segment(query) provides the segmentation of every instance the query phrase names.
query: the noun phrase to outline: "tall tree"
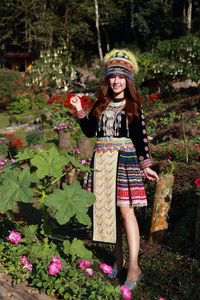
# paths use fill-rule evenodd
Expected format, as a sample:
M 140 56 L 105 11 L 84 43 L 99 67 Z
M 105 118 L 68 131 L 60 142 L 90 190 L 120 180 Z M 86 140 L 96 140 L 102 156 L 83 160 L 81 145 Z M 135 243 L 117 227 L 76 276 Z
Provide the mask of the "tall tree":
M 192 25 L 191 26 L 192 22 L 192 0 L 188 0 L 188 4 L 187 15 L 187 28 L 190 33 L 191 29 Z
M 99 13 L 98 0 L 94 0 L 95 10 L 96 27 L 97 33 L 97 40 L 99 55 L 101 63 L 103 60 L 103 55 L 101 43 L 101 37 L 99 23 Z

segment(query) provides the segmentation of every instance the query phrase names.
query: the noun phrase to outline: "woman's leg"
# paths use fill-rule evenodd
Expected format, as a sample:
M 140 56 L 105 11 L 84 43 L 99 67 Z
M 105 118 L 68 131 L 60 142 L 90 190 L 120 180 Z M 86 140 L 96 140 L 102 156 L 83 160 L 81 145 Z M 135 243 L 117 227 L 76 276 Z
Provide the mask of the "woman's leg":
M 117 241 L 114 247 L 115 263 L 114 261 L 113 267 L 114 269 L 119 270 L 123 267 L 125 263 L 123 258 L 122 241 L 122 229 L 120 215 L 119 208 L 117 208 Z
M 134 212 L 134 209 L 130 207 L 120 207 L 120 209 L 121 215 L 123 220 L 127 238 L 128 248 L 129 254 L 128 267 L 128 271 L 126 280 L 134 282 L 137 280 L 141 272 L 141 270 L 138 264 L 138 257 L 140 245 L 140 240 L 138 223 Z

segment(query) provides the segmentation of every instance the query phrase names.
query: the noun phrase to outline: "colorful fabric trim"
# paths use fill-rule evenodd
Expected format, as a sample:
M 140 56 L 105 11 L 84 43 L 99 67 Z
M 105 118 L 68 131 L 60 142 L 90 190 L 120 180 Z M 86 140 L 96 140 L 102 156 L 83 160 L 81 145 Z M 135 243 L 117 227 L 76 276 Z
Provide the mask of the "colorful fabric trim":
M 129 77 L 132 81 L 133 80 L 135 75 L 138 71 L 138 66 L 136 58 L 132 52 L 125 49 L 114 49 L 105 55 L 104 60 L 106 64 L 106 77 L 112 74 L 115 74 L 115 71 L 117 71 L 121 70 L 125 76 Z
M 139 207 L 146 206 L 147 204 L 146 194 L 144 188 L 141 175 L 140 168 L 137 157 L 135 151 L 129 152 L 124 151 L 120 151 L 118 166 L 117 177 L 117 206 L 129 206 L 133 207 L 135 206 Z
M 140 168 L 142 169 L 152 166 L 151 160 L 149 159 L 144 159 L 146 160 L 142 160 L 138 163 L 140 164 Z
M 76 113 L 78 119 L 81 119 L 85 117 L 86 115 L 85 111 L 83 109 L 79 111 Z
M 122 67 L 117 66 L 119 67 L 111 67 L 107 69 L 106 76 L 104 77 L 108 77 L 112 75 L 122 75 L 129 78 L 133 81 L 134 81 L 134 79 L 132 73 L 128 72 L 130 71 Z
M 124 150 L 135 151 L 135 148 L 131 140 L 127 138 L 99 138 L 96 143 L 94 149 L 94 151 L 101 152 L 110 152 Z

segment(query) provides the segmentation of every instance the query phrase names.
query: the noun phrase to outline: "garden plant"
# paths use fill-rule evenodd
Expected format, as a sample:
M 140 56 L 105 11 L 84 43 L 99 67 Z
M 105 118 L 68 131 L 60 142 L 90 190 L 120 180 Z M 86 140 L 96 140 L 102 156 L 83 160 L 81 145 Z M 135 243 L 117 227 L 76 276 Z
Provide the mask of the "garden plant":
M 10 72 L 3 74 L 4 88 L 1 92 L 0 101 L 3 113 L 5 118 L 23 118 L 23 123 L 33 122 L 40 117 L 38 130 L 33 132 L 17 131 L 13 133 L 7 132 L 2 123 L 0 154 L 6 153 L 7 157 L 0 160 L 0 272 L 8 274 L 11 278 L 14 286 L 22 282 L 37 289 L 42 293 L 53 295 L 59 299 L 165 299 L 179 300 L 198 299 L 200 292 L 199 284 L 200 270 L 198 253 L 199 245 L 199 229 L 197 220 L 199 215 L 200 147 L 199 137 L 193 135 L 192 129 L 199 127 L 199 96 L 194 96 L 188 105 L 180 94 L 167 92 L 161 93 L 145 94 L 146 88 L 142 87 L 142 78 L 148 81 L 148 76 L 153 76 L 162 84 L 166 81 L 168 85 L 181 74 L 181 80 L 192 74 L 192 67 L 186 67 L 185 60 L 188 53 L 191 60 L 196 58 L 196 50 L 199 46 L 199 38 L 189 36 L 193 43 L 192 49 L 187 50 L 187 39 L 180 40 L 183 46 L 182 53 L 178 53 L 177 40 L 159 43 L 155 50 L 155 67 L 150 70 L 152 53 L 139 54 L 141 64 L 141 76 L 137 83 L 140 87 L 142 101 L 146 115 L 150 152 L 154 168 L 161 173 L 173 173 L 175 179 L 168 219 L 168 228 L 162 239 L 149 244 L 149 236 L 154 194 L 156 188 L 154 183 L 144 182 L 149 202 L 146 210 L 137 213 L 141 231 L 141 246 L 139 260 L 145 275 L 139 286 L 132 293 L 123 287 L 124 273 L 121 277 L 111 281 L 106 275 L 110 270 L 112 263 L 112 246 L 91 242 L 91 221 L 90 208 L 95 200 L 95 196 L 84 188 L 83 176 L 91 172 L 89 165 L 91 157 L 81 157 L 77 142 L 81 135 L 75 112 L 70 105 L 70 100 L 75 92 L 65 92 L 73 79 L 75 70 L 69 55 L 65 70 L 61 70 L 59 65 L 64 52 L 57 50 L 53 52 L 41 52 L 41 61 L 36 61 L 32 70 L 23 76 Z M 165 141 L 160 142 L 160 130 L 166 130 L 175 124 L 184 125 L 186 134 L 179 137 L 168 134 Z M 65 151 L 58 148 L 58 134 L 60 130 L 71 133 L 71 144 Z M 80 93 L 83 107 L 88 114 L 96 97 Z M 173 68 L 165 59 L 172 51 L 172 45 L 174 50 L 174 59 L 178 63 Z M 43 141 L 44 149 L 32 150 L 30 144 Z M 70 184 L 67 179 L 73 170 L 77 176 Z M 196 79 L 199 69 L 195 69 L 192 79 Z M 123 239 L 123 248 L 127 255 L 126 242 Z M 42 65 L 41 79 L 38 71 Z M 6 70 L 0 70 L 0 76 Z M 6 81 L 11 86 L 8 90 Z M 183 54 L 183 61 L 179 58 Z M 95 142 L 95 138 L 90 141 Z

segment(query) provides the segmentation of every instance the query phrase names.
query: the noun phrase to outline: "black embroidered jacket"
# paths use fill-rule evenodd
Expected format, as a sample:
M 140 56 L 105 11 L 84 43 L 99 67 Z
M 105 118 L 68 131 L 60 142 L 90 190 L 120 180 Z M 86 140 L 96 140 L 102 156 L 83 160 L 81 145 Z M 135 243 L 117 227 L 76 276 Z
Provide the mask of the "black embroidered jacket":
M 132 122 L 128 124 L 127 118 L 123 107 L 116 116 L 112 123 L 113 127 L 112 136 L 114 138 L 127 137 L 131 139 L 135 147 L 137 156 L 140 164 L 140 168 L 143 169 L 152 165 L 149 157 L 147 136 L 143 111 L 142 108 L 139 112 L 139 119 L 135 115 Z M 77 115 L 80 126 L 84 134 L 88 137 L 92 137 L 96 135 L 98 139 L 98 137 L 107 137 L 106 132 L 104 127 L 106 127 L 106 123 L 109 119 L 110 115 L 111 114 L 107 113 L 107 117 L 105 119 L 106 111 L 102 114 L 100 122 L 93 114 L 93 112 L 96 106 L 97 101 L 93 107 L 87 118 L 85 111 L 78 111 Z

